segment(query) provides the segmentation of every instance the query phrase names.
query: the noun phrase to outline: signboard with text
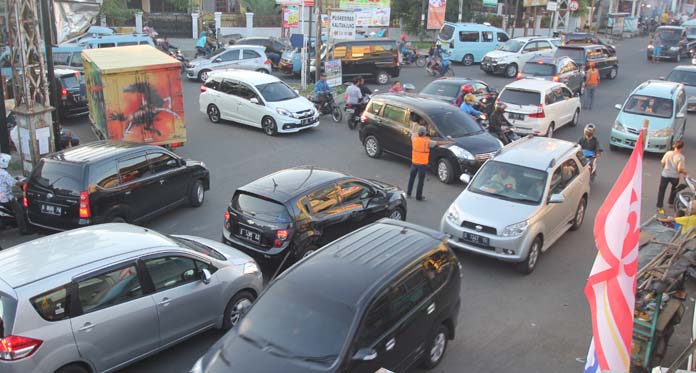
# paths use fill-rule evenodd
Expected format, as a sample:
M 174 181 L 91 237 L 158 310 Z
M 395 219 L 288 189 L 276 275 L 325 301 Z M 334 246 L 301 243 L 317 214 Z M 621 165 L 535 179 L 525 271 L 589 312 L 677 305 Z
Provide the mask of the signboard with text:
M 340 8 L 345 9 L 357 9 L 380 8 L 390 8 L 390 0 L 340 0 L 339 3 Z
M 283 17 L 282 28 L 295 28 L 299 27 L 299 6 L 289 6 L 284 8 L 283 9 Z
M 338 40 L 351 40 L 355 39 L 356 17 L 355 12 L 330 12 L 329 29 L 329 35 L 331 39 Z
M 485 7 L 497 7 L 498 3 L 497 0 L 483 0 L 483 4 L 481 4 Z
M 326 77 L 327 77 L 326 81 L 329 87 L 334 87 L 339 86 L 343 84 L 342 79 L 342 71 L 341 60 L 329 60 L 324 63 Z

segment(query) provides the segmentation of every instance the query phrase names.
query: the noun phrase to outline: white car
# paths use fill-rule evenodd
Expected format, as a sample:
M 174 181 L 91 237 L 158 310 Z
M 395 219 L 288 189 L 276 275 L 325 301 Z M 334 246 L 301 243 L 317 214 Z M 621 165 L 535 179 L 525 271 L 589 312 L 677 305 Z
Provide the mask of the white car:
M 515 132 L 522 134 L 531 134 L 552 137 L 555 130 L 565 125 L 575 126 L 578 122 L 581 108 L 580 98 L 574 95 L 570 89 L 563 83 L 532 79 L 523 79 L 509 84 L 503 89 L 498 97 L 498 101 L 507 105 L 504 115 L 513 127 Z
M 278 78 L 264 73 L 240 70 L 228 70 L 211 73 L 201 90 L 199 101 L 200 111 L 205 114 L 214 123 L 226 120 L 261 128 L 268 135 L 274 135 L 278 133 L 289 133 L 319 126 L 319 113 L 311 102 Z
M 537 57 L 553 57 L 557 48 L 560 44 L 562 40 L 555 38 L 531 37 L 518 37 L 507 41 L 496 49 L 487 53 L 481 61 L 480 68 L 489 74 L 496 73 L 501 73 L 510 78 L 514 78 L 528 60 Z

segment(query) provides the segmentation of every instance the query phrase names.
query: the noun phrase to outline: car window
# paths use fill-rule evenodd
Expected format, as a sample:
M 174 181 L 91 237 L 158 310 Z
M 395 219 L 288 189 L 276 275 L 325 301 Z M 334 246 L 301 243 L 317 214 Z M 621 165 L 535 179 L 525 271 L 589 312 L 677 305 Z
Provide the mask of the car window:
M 244 51 L 243 49 L 242 59 L 251 59 L 260 58 L 261 56 L 260 54 L 253 50 L 245 49 Z
M 562 192 L 579 174 L 579 169 L 577 163 L 573 159 L 569 159 L 560 166 L 555 170 L 552 176 L 550 190 L 550 194 L 557 194 Z
M 30 179 L 30 183 L 35 183 L 45 188 L 51 188 L 54 190 L 64 192 L 73 195 L 78 195 L 83 189 L 83 179 L 84 171 L 82 166 L 78 164 L 57 162 L 46 160 L 41 160 L 39 164 L 34 170 Z
M 380 110 L 381 110 L 384 105 L 383 103 L 374 101 L 371 101 L 368 106 L 367 109 L 368 112 L 377 115 L 379 115 Z
M 677 97 L 677 104 L 676 109 L 677 111 L 681 111 L 682 108 L 685 103 L 686 97 L 685 98 L 685 93 L 682 89 L 682 91 L 680 91 Z
M 257 96 L 255 92 L 249 87 L 243 84 L 239 84 L 238 86 L 238 90 L 236 95 L 244 99 L 249 100 L 252 98 L 257 98 Z
M 219 90 L 224 93 L 232 95 L 238 95 L 239 93 L 239 84 L 238 82 L 225 79 L 222 82 Z
M 696 72 L 694 72 L 683 70 L 672 70 L 666 78 L 669 81 L 681 83 L 688 86 L 696 86 Z M 692 29 L 696 30 L 696 26 Z
M 139 281 L 135 265 L 128 265 L 78 282 L 78 291 L 79 303 L 82 309 L 83 313 L 87 313 L 99 310 L 135 299 L 143 295 L 143 291 Z
M 473 84 L 473 93 L 477 95 L 488 93 L 488 87 L 484 84 L 480 82 L 477 82 Z
M 345 46 L 336 46 L 333 50 L 333 56 L 335 59 L 342 58 L 346 57 L 347 53 L 347 47 Z
M 651 96 L 639 95 L 632 95 L 627 101 L 623 108 L 624 112 L 649 116 L 665 118 L 670 118 L 673 113 L 673 102 L 671 99 Z
M 454 260 L 447 247 L 442 244 L 441 243 L 437 251 L 427 258 L 423 264 L 426 277 L 430 280 L 431 285 L 433 289 L 438 289 L 446 283 L 454 267 Z
M 239 60 L 239 57 L 240 53 L 239 49 L 235 49 L 221 54 L 218 58 L 220 58 L 222 62 L 226 62 Z
M 342 202 L 343 208 L 347 210 L 362 209 L 363 207 L 363 202 L 375 194 L 372 189 L 366 184 L 355 181 L 350 181 L 339 185 L 339 194 Z
M 478 42 L 479 40 L 479 32 L 477 31 L 460 31 L 459 34 L 459 38 L 460 42 Z
M 66 88 L 67 89 L 75 89 L 80 87 L 80 76 L 79 72 L 78 74 L 73 74 L 61 76 L 59 79 L 61 83 L 62 87 Z
M 494 37 L 493 36 L 493 32 L 487 31 L 482 31 L 481 33 L 483 42 L 493 42 Z
M 118 46 L 129 46 L 138 45 L 138 42 L 136 41 L 132 42 L 122 42 L 118 43 Z
M 387 104 L 384 109 L 382 116 L 388 119 L 390 119 L 396 122 L 404 124 L 406 116 L 406 109 Z
M 580 67 L 573 61 L 569 61 L 571 60 L 567 61 L 567 67 L 568 71 L 575 71 L 580 69 Z
M 530 91 L 515 89 L 504 89 L 499 97 L 500 101 L 509 104 L 519 105 L 523 106 L 528 105 L 539 105 L 541 101 L 540 98 L 540 93 L 535 91 Z
M 547 173 L 543 171 L 513 164 L 490 160 L 483 165 L 470 184 L 467 190 L 474 193 L 485 195 L 491 197 L 514 202 L 535 205 L 540 203 L 546 183 Z
M 147 260 L 144 262 L 154 286 L 155 291 L 161 291 L 199 280 L 194 260 L 190 258 L 179 256 L 168 256 Z
M 556 57 L 562 57 L 566 56 L 574 60 L 574 61 L 584 63 L 585 59 L 585 50 L 581 48 L 558 48 L 555 54 Z
M 331 185 L 331 186 L 320 189 L 312 193 L 308 197 L 308 202 L 311 213 L 317 216 L 332 215 L 340 210 L 338 194 L 339 192 L 335 185 Z
M 115 47 L 115 43 L 100 43 L 99 45 L 98 43 L 98 48 L 104 48 L 111 47 Z
M 102 163 L 90 166 L 89 171 L 89 185 L 95 185 L 104 188 L 112 188 L 117 186 L 120 182 L 118 169 L 116 160 L 111 160 Z
M 175 158 L 168 154 L 160 152 L 155 153 L 148 153 L 147 156 L 149 162 L 151 165 L 153 173 L 161 173 L 180 168 L 179 167 L 179 163 Z
M 293 99 L 298 97 L 298 94 L 284 82 L 280 81 L 275 82 L 258 85 L 257 84 L 256 88 L 267 102 L 277 102 L 289 100 Z
M 121 179 L 121 183 L 128 183 L 148 177 L 152 175 L 151 169 L 145 154 L 140 155 L 132 158 L 122 159 L 118 161 L 119 173 Z
M 587 59 L 589 60 L 593 60 L 598 59 L 602 57 L 602 50 L 600 49 L 592 49 L 587 51 Z
M 461 86 L 458 84 L 452 84 L 446 81 L 441 81 L 435 80 L 428 84 L 421 92 L 421 94 L 425 94 L 442 96 L 454 98 L 460 92 Z
M 55 65 L 69 65 L 71 53 L 67 52 L 69 53 L 53 53 L 53 60 Z
M 524 43 L 519 40 L 512 39 L 502 44 L 500 44 L 497 48 L 498 50 L 510 52 L 517 52 L 523 47 Z
M 368 45 L 353 45 L 351 48 L 351 57 L 354 58 L 358 57 L 362 57 L 366 55 L 370 55 L 370 46 Z
M 437 127 L 442 136 L 450 138 L 456 138 L 466 136 L 483 131 L 482 127 L 469 115 L 460 110 L 455 106 L 452 105 L 444 109 L 430 112 L 429 115 L 431 120 Z
M 214 258 L 221 261 L 226 261 L 226 257 L 218 251 L 208 246 L 203 244 L 196 241 L 181 237 L 168 236 L 171 240 L 175 241 L 179 245 L 197 252 L 204 255 L 208 257 Z
M 216 90 L 220 90 L 220 81 L 213 79 L 208 79 L 204 84 L 205 87 L 209 89 Z
M 68 293 L 66 286 L 62 286 L 34 297 L 30 301 L 35 309 L 44 320 L 51 321 L 55 321 L 62 320 L 70 316 L 67 310 L 69 306 Z
M 568 89 L 564 87 L 561 87 L 560 89 L 562 97 L 564 100 L 567 99 L 574 97 L 573 96 L 572 92 Z
M 523 52 L 533 52 L 538 50 L 538 43 L 536 42 L 528 42 L 523 49 Z
M 500 42 L 505 42 L 509 40 L 509 38 L 506 34 L 502 33 L 497 33 L 497 41 Z
M 535 63 L 525 63 L 522 72 L 529 75 L 536 76 L 550 76 L 554 75 L 556 69 L 556 65 L 544 63 L 541 61 L 539 61 Z
M 548 41 L 540 40 L 541 41 L 537 41 L 537 45 L 538 51 L 548 50 L 552 49 L 552 47 L 550 43 Z
M 81 56 L 81 52 L 75 52 L 72 54 L 72 58 L 70 62 L 70 66 L 73 67 L 83 67 L 83 62 Z
M 242 212 L 255 216 L 269 218 L 279 222 L 287 222 L 291 220 L 286 207 L 282 203 L 272 200 L 263 198 L 242 192 L 237 192 L 234 196 L 232 202 L 232 207 L 235 211 Z

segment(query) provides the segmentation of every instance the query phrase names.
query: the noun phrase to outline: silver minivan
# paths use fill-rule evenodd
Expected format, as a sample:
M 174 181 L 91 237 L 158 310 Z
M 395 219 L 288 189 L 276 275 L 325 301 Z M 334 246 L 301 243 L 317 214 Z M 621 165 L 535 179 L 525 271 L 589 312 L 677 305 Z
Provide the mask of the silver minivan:
M 33 372 L 86 373 L 116 370 L 210 328 L 231 328 L 262 289 L 262 275 L 256 263 L 248 256 L 223 244 L 202 238 L 187 236 L 166 236 L 145 228 L 124 224 L 102 224 L 65 232 L 34 240 L 0 252 L 0 371 L 7 373 Z

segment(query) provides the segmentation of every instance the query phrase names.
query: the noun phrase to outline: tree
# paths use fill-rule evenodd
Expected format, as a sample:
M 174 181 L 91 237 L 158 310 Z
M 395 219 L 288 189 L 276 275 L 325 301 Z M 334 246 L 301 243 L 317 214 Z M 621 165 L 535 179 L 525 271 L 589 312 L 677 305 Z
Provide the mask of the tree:
M 421 34 L 423 31 L 423 25 L 421 21 L 421 16 L 424 4 L 424 0 L 392 0 L 391 5 L 391 11 L 392 17 L 402 18 L 402 27 L 410 34 Z M 450 22 L 457 22 L 459 11 L 459 0 L 447 0 L 445 19 Z M 462 21 L 469 19 L 471 12 L 471 0 L 461 0 L 464 1 Z
M 101 12 L 107 19 L 109 25 L 117 26 L 122 25 L 131 20 L 132 20 L 136 11 L 135 9 L 128 9 L 127 4 L 127 0 L 104 0 L 101 8 Z
M 276 5 L 275 0 L 241 0 L 243 11 L 242 13 L 247 12 L 252 12 L 256 16 L 271 16 L 280 14 L 280 9 Z

